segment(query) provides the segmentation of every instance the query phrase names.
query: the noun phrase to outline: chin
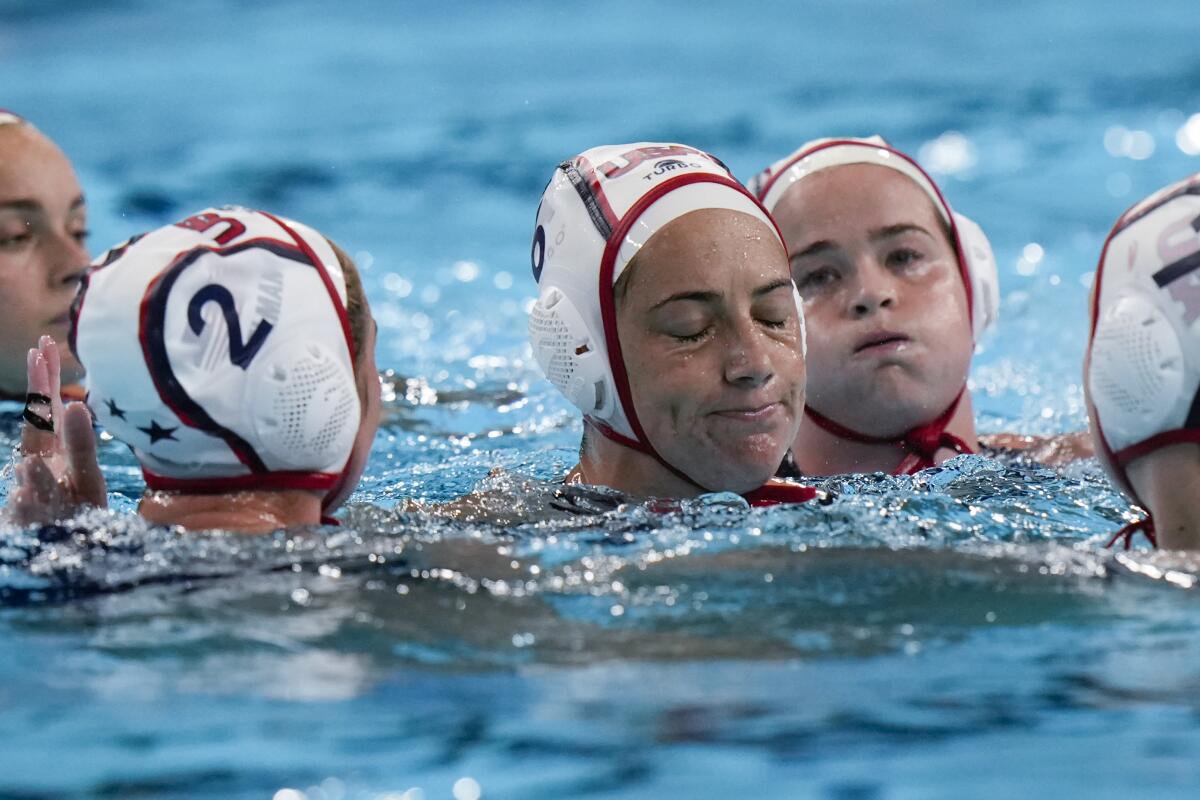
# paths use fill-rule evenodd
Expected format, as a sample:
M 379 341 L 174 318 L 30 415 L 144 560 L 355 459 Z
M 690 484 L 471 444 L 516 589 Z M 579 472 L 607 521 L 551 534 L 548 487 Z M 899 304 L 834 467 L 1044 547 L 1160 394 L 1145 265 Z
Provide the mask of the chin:
M 743 452 L 735 455 L 726 453 L 718 456 L 723 467 L 718 473 L 709 476 L 697 476 L 701 483 L 712 491 L 734 492 L 741 494 L 758 489 L 773 477 L 783 459 L 784 450 L 779 450 L 779 457 L 758 455 L 749 456 Z
M 61 378 L 62 385 L 69 385 L 81 383 L 85 375 L 85 371 L 83 367 L 71 352 L 66 347 L 60 348 Z

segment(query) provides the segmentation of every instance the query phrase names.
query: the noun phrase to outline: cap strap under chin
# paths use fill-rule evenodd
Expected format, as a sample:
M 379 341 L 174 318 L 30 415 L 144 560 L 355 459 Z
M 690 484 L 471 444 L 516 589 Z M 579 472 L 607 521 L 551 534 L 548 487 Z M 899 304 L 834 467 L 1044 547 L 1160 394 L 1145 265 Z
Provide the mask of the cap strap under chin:
M 661 465 L 677 477 L 703 492 L 712 491 L 697 482 L 665 460 L 658 452 L 647 443 L 624 435 L 615 430 L 604 422 L 588 417 L 586 421 L 606 438 L 619 445 L 636 451 L 652 457 Z
M 842 439 L 869 444 L 887 444 L 902 446 L 908 453 L 892 473 L 894 475 L 909 475 L 936 465 L 935 456 L 940 449 L 948 448 L 959 454 L 971 454 L 977 452 L 969 444 L 956 435 L 945 430 L 958 408 L 965 391 L 965 385 L 945 411 L 931 422 L 915 427 L 896 437 L 877 437 L 855 431 L 832 420 L 810 407 L 805 407 L 805 414 L 819 427 Z
M 1123 549 L 1127 551 L 1131 548 L 1132 539 L 1139 532 L 1143 533 L 1152 546 L 1157 548 L 1156 530 L 1152 517 L 1147 516 L 1146 518 L 1127 524 L 1115 533 L 1106 544 L 1105 548 L 1113 548 L 1118 541 L 1122 541 L 1124 545 Z
M 675 190 L 695 183 L 708 183 L 726 187 L 744 196 L 759 208 L 767 220 L 771 219 L 759 202 L 740 184 L 731 178 L 705 173 L 691 173 L 665 181 L 641 196 L 618 221 L 603 251 L 598 277 L 597 289 L 610 368 L 619 400 L 634 437 L 627 437 L 596 421 L 591 421 L 610 440 L 651 456 L 672 473 L 703 491 L 710 491 L 664 459 L 650 443 L 641 425 L 634 403 L 617 330 L 617 318 L 613 288 L 616 262 L 621 244 L 630 229 L 640 216 L 658 200 Z

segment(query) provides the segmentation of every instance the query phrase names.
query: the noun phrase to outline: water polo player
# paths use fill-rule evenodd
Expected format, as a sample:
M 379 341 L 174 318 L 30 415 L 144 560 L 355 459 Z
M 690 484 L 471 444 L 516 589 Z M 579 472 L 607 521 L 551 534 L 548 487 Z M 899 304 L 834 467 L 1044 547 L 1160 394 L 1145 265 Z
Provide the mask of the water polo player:
M 771 485 L 771 479 L 796 434 L 804 404 L 804 325 L 780 236 L 762 206 L 712 157 L 684 145 L 642 143 L 593 148 L 557 167 L 539 205 L 532 249 L 533 271 L 540 292 L 529 323 L 534 352 L 548 378 L 584 415 L 584 439 L 578 464 L 567 481 L 607 486 L 637 496 L 688 497 L 715 491 L 739 492 L 760 503 L 809 499 L 813 491 L 794 484 Z
M 254 532 L 316 523 L 345 500 L 361 475 L 380 416 L 379 382 L 373 354 L 375 330 L 356 268 L 346 255 L 310 227 L 255 210 L 215 208 L 133 239 L 101 256 L 88 273 L 73 310 L 72 348 L 87 371 L 88 405 L 99 424 L 134 450 L 148 485 L 139 512 L 153 523 Z M 84 409 L 51 407 L 39 423 L 26 425 L 25 452 L 9 502 L 19 521 L 35 521 L 95 499 L 93 488 L 94 443 L 89 458 Z M 54 345 L 30 354 L 30 393 L 52 396 Z M 56 413 L 63 414 L 63 437 L 58 436 Z
M 47 333 L 65 342 L 69 321 L 69 308 L 89 259 L 85 246 L 87 234 L 87 208 L 72 166 L 60 149 L 29 122 L 0 108 L 0 398 L 21 399 L 25 396 L 26 351 L 37 344 L 40 336 Z M 65 354 L 62 366 L 64 379 L 71 385 L 79 380 L 82 371 L 73 356 Z
M 1084 365 L 1084 383 L 1096 453 L 1113 481 L 1130 499 L 1150 512 L 1150 519 L 1124 530 L 1126 547 L 1134 530 L 1143 529 L 1151 540 L 1166 549 L 1200 549 L 1200 346 L 1197 322 L 1200 317 L 1200 173 L 1144 199 L 1120 217 L 1106 240 L 1095 276 L 1091 300 L 1090 333 Z
M 976 339 L 996 319 L 998 304 L 997 271 L 989 243 L 978 226 L 952 210 L 931 178 L 910 158 L 876 137 L 868 139 L 834 139 L 813 141 L 765 170 L 750 184 L 780 226 L 811 329 L 807 417 L 783 474 L 821 475 L 873 471 L 911 473 L 977 447 L 971 399 L 965 386 Z

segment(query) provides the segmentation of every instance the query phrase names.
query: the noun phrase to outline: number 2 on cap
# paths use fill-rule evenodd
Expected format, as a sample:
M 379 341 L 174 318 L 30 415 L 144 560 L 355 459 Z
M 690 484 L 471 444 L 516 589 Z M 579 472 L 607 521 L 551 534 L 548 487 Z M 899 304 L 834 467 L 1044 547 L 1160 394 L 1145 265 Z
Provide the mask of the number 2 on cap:
M 217 284 L 209 284 L 200 289 L 192 298 L 188 306 L 188 322 L 192 332 L 198 335 L 204 330 L 206 323 L 201 314 L 204 305 L 214 301 L 220 308 L 227 326 L 229 335 L 229 355 L 232 363 L 245 370 L 261 348 L 274 326 L 268 321 L 261 319 L 248 341 L 243 342 L 240 321 L 232 293 L 224 286 Z

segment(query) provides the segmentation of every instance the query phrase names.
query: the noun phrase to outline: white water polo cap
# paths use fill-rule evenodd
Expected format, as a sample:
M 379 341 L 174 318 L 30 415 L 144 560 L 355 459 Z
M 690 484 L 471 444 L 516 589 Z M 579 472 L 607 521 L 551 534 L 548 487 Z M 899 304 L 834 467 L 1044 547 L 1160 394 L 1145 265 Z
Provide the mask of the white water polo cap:
M 537 213 L 532 249 L 532 271 L 539 288 L 539 297 L 531 313 L 529 328 L 534 354 L 548 379 L 608 437 L 656 455 L 642 431 L 634 408 L 616 329 L 614 285 L 635 254 L 658 230 L 679 217 L 700 209 L 727 209 L 747 214 L 763 222 L 782 245 L 782 238 L 766 210 L 716 158 L 683 144 L 643 143 L 595 147 L 558 166 L 543 195 Z
M 149 488 L 194 491 L 226 491 L 242 489 L 301 489 L 326 492 L 327 500 L 340 482 L 355 442 L 361 415 L 352 357 L 354 346 L 346 311 L 347 287 L 344 272 L 331 245 L 315 229 L 262 212 L 230 207 L 209 210 L 134 238 L 99 257 L 86 277 L 73 309 L 72 348 L 87 371 L 88 404 L 99 423 L 135 451 Z
M 1091 328 L 1084 369 L 1085 385 L 1100 458 L 1113 480 L 1132 498 L 1140 503 L 1124 470 L 1129 461 L 1168 445 L 1185 442 L 1200 442 L 1200 172 L 1153 195 L 1131 208 L 1118 220 L 1105 243 L 1095 277 L 1091 310 Z
M 776 162 L 754 177 L 748 185 L 772 214 L 789 187 L 808 176 L 828 168 L 852 164 L 867 164 L 883 166 L 901 173 L 913 181 L 928 195 L 942 220 L 950 230 L 968 296 L 973 335 L 976 342 L 997 321 L 999 309 L 999 283 L 997 266 L 990 243 L 980 227 L 964 215 L 954 212 L 931 177 L 912 158 L 893 148 L 878 135 L 867 138 L 820 139 L 807 143 L 787 157 Z

